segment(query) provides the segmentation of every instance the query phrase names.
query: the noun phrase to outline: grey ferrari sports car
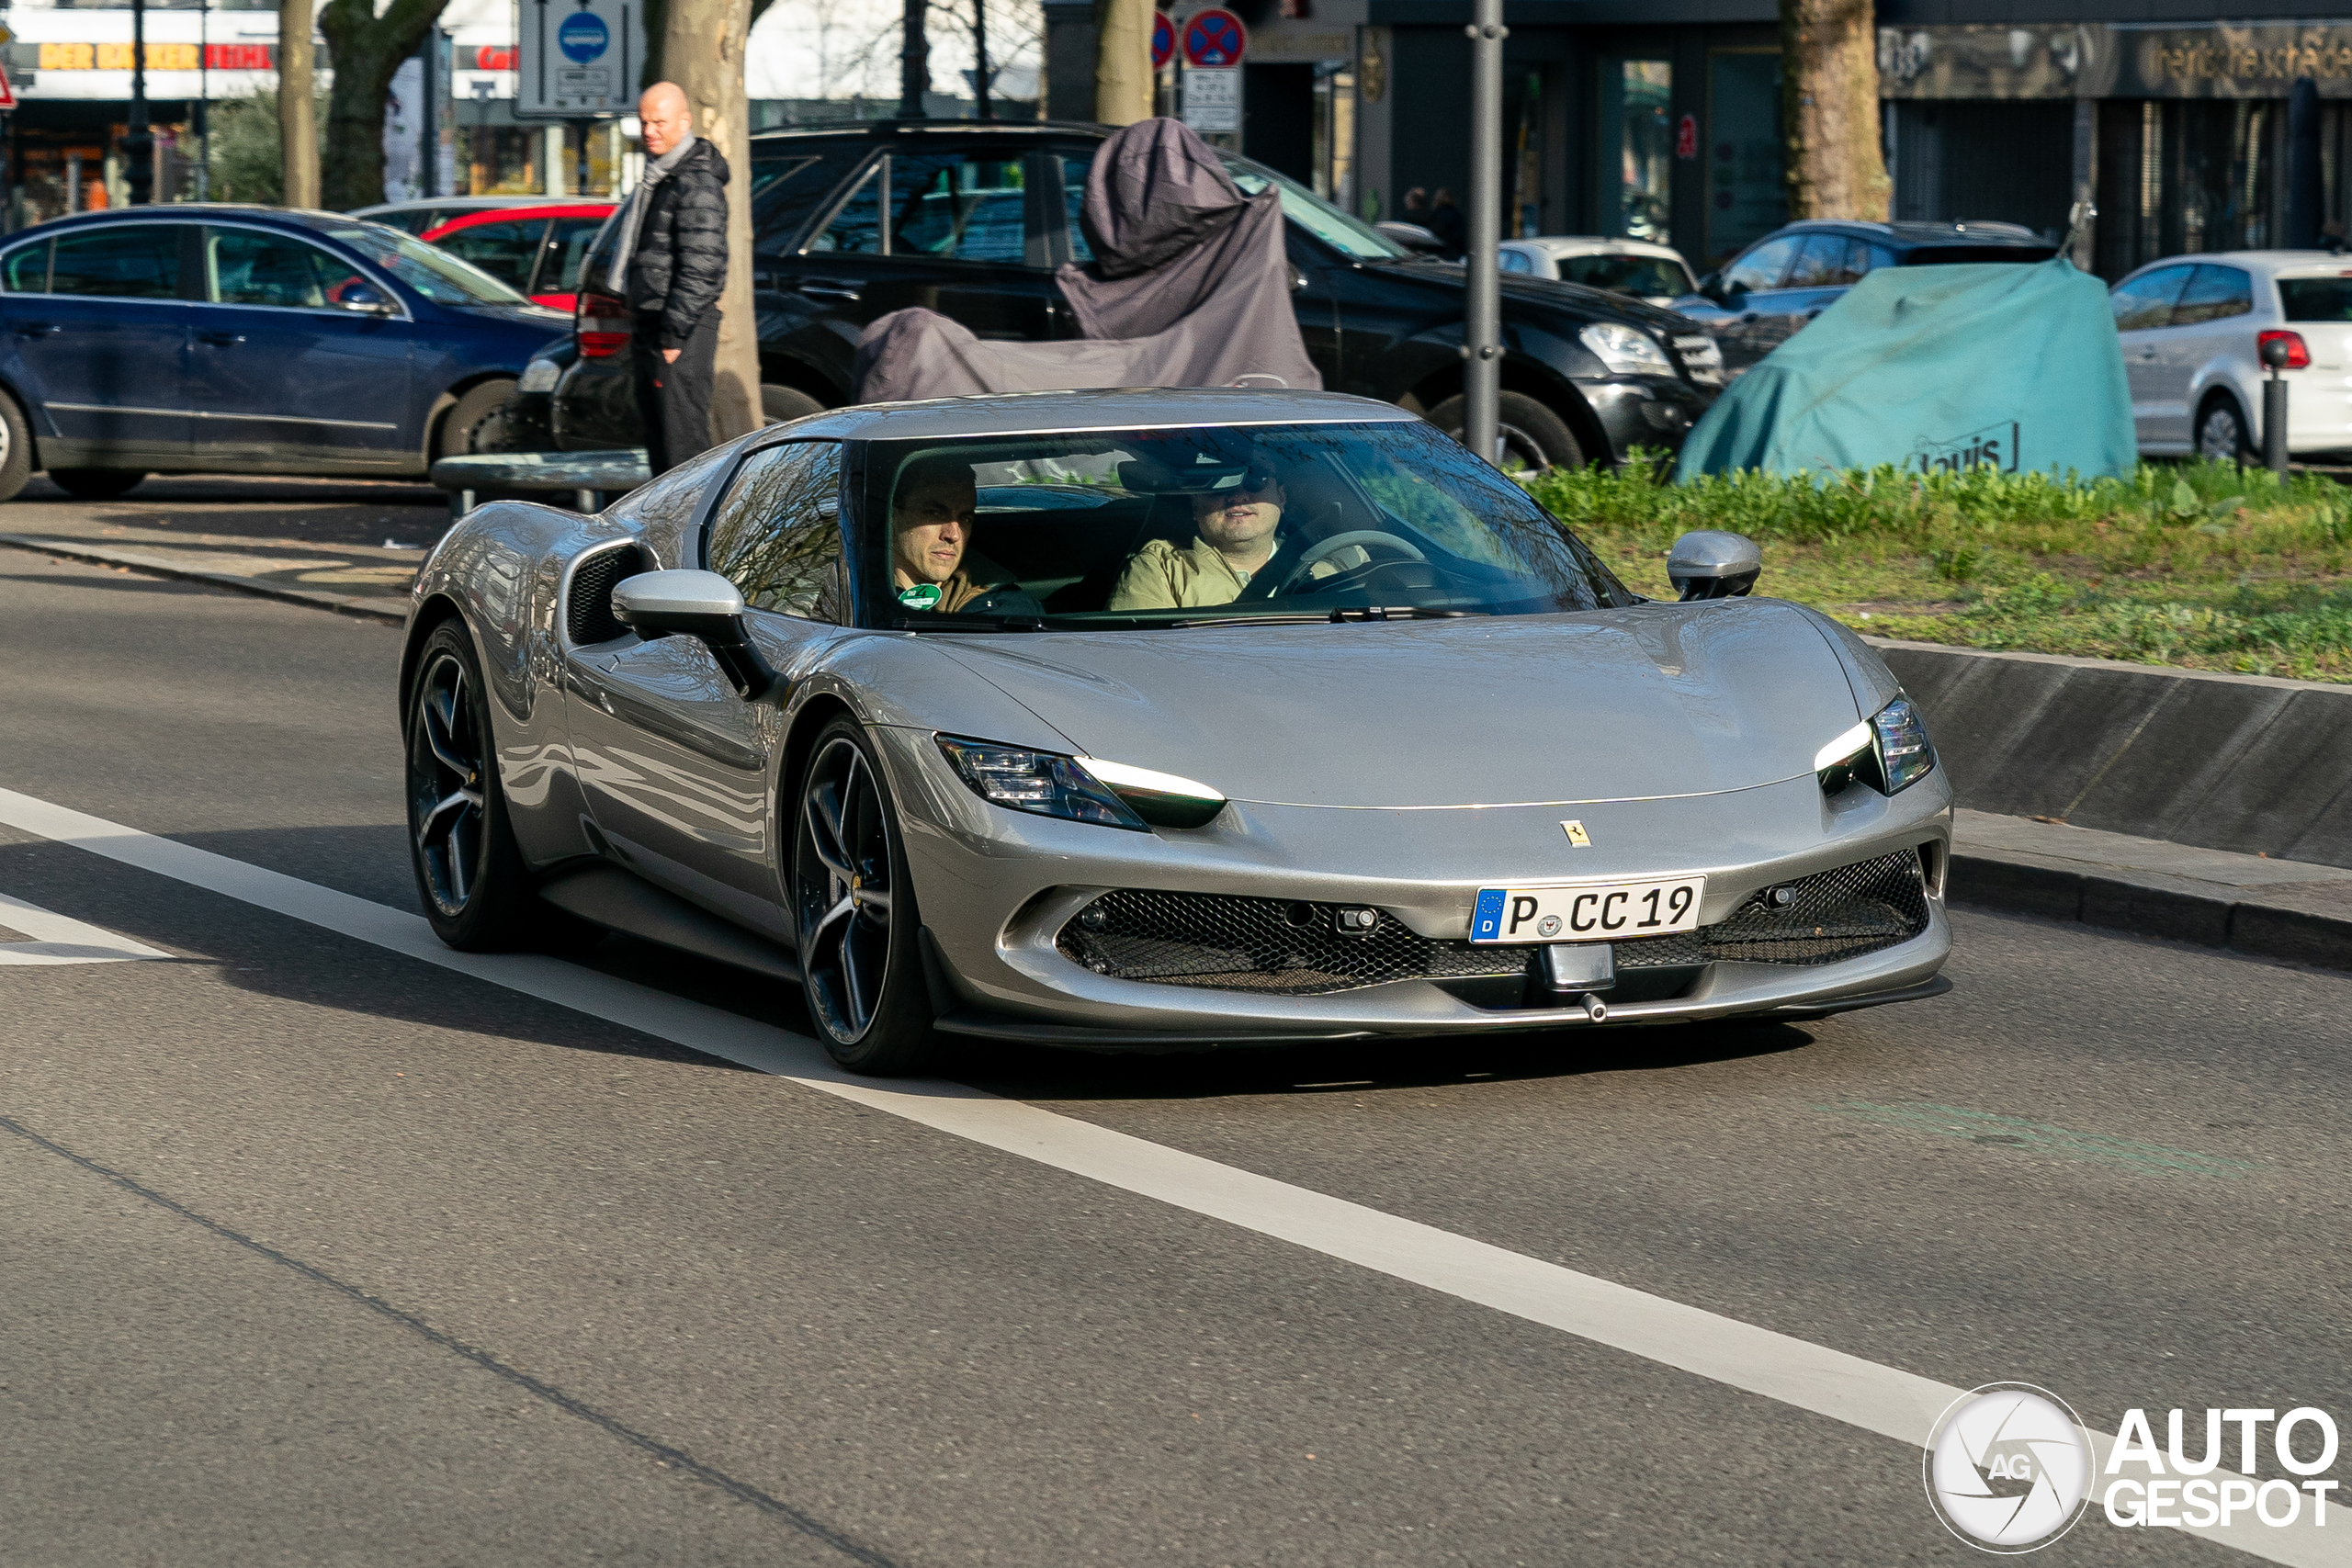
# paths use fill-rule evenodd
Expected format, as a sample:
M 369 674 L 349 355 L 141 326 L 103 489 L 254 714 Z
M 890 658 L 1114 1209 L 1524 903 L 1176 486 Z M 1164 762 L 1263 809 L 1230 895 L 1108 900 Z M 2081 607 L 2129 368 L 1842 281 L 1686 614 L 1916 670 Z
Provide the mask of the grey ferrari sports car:
M 1870 647 L 1812 610 L 1747 595 L 1761 558 L 1736 534 L 1687 534 L 1668 561 L 1682 603 L 1645 600 L 1513 483 L 1413 414 L 1350 396 L 1287 391 L 1141 389 L 985 397 L 849 408 L 765 429 L 705 454 L 594 515 L 515 502 L 474 510 L 433 551 L 417 581 L 401 674 L 414 868 L 434 927 L 456 947 L 529 946 L 615 929 L 803 986 L 813 1026 L 845 1066 L 876 1074 L 917 1071 L 956 1033 L 1114 1051 L 1826 1014 L 1940 992 L 1951 798 L 1917 712 Z

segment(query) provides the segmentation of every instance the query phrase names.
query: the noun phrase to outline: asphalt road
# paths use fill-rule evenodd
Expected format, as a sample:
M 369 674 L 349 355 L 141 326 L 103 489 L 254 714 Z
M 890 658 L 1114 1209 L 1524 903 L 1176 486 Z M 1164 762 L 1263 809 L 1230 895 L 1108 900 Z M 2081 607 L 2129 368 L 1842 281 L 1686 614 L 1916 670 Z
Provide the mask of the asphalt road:
M 0 893 L 158 950 L 153 960 L 0 966 L 0 1552 L 7 1564 L 1411 1564 L 1977 1562 L 1928 1510 L 1912 1443 L 1399 1275 L 1055 1162 L 1014 1135 L 995 1144 L 630 1027 L 682 998 L 790 1058 L 797 1002 L 755 982 L 613 939 L 588 958 L 575 1005 L 424 958 L 17 828 L 0 827 Z M 992 1048 L 956 1066 L 1053 1139 L 1114 1130 L 1114 1158 L 1253 1174 L 1374 1211 L 1952 1386 L 2032 1381 L 2110 1433 L 2127 1408 L 2222 1405 L 2352 1411 L 2344 1228 L 2352 1190 L 2352 979 L 2072 928 L 1963 911 L 1949 997 L 1798 1028 L 1672 1030 L 1192 1057 L 1097 1058 Z M 408 913 L 390 626 L 39 558 L 0 553 L 0 788 Z M 2224 1544 L 2108 1524 L 2095 1509 L 2049 1562 L 2246 1561 Z M 2351 1520 L 2296 1550 L 2352 1550 Z

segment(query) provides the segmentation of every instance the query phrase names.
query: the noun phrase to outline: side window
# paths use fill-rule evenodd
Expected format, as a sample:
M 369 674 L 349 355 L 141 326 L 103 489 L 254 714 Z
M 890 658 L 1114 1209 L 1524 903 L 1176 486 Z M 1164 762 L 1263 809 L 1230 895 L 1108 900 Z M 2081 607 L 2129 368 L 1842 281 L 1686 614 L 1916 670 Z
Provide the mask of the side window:
M 751 455 L 711 518 L 707 551 L 708 568 L 733 581 L 749 606 L 809 619 L 842 623 L 847 596 L 840 528 L 840 446 L 834 442 L 786 443 Z
M 207 230 L 206 254 L 209 297 L 214 303 L 288 308 L 329 308 L 338 305 L 345 290 L 366 280 L 343 260 L 290 236 L 255 230 Z
M 51 264 L 50 291 L 60 294 L 140 299 L 176 299 L 179 296 L 179 255 L 181 226 L 162 224 L 125 224 L 106 226 L 58 236 Z
M 2172 323 L 2178 325 L 2224 319 L 2252 312 L 2253 306 L 2251 276 L 2240 268 L 2199 264 L 2175 307 Z
M 924 255 L 969 261 L 1022 263 L 1027 258 L 1024 163 L 1018 154 L 1000 157 L 952 154 L 887 156 L 870 171 L 851 199 L 810 248 L 838 253 Z
M 1082 231 L 1080 216 L 1092 159 L 1087 156 L 1065 155 L 1058 160 L 1061 166 L 1069 243 L 1073 262 L 1082 265 L 1093 260 L 1092 254 Z
M 1724 287 L 1727 293 L 1751 292 L 1777 288 L 1799 248 L 1800 237 L 1788 236 L 1766 242 L 1732 265 L 1724 273 Z
M 608 220 L 597 218 L 571 218 L 553 220 L 547 243 L 547 254 L 535 286 L 540 294 L 567 294 L 578 292 L 585 257 L 593 243 Z
M 863 137 L 815 151 L 763 155 L 759 143 L 754 145 L 750 198 L 755 253 L 769 255 L 784 255 L 811 215 L 825 201 L 866 149 Z
M 2118 332 L 2153 329 L 2171 324 L 2173 306 L 2194 269 L 2186 265 L 2162 268 L 2126 282 L 2111 291 L 2110 302 Z
M 1849 240 L 1844 243 L 1843 253 L 1833 270 L 1828 281 L 1831 286 L 1849 286 L 1859 282 L 1871 269 L 1871 246 L 1861 240 Z
M 1792 288 L 1826 287 L 1842 280 L 1839 276 L 1847 244 L 1845 238 L 1837 234 L 1818 233 L 1807 237 L 1784 286 Z
M 430 243 L 483 270 L 520 292 L 528 292 L 533 270 L 548 225 L 546 219 L 482 223 L 454 231 Z
M 49 290 L 51 244 L 46 240 L 13 250 L 0 265 L 0 289 L 13 293 L 41 293 Z

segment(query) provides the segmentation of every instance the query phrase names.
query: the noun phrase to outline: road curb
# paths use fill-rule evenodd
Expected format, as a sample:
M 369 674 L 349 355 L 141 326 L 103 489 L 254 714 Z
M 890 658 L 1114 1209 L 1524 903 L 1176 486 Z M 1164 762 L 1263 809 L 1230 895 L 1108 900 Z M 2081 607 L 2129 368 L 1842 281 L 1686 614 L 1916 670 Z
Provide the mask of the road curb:
M 2335 970 L 2352 970 L 2352 916 L 2301 908 L 2281 900 L 2230 897 L 2204 890 L 2186 880 L 2155 875 L 2095 872 L 2038 860 L 1996 856 L 1956 848 L 1951 856 L 1950 898 L 1954 904 L 2062 920 Z
M 173 566 L 139 554 L 33 536 L 0 534 L 0 545 L 78 561 L 116 567 L 156 577 L 202 585 L 394 626 L 404 625 L 408 616 L 404 598 L 395 609 L 356 597 L 287 587 L 257 579 Z

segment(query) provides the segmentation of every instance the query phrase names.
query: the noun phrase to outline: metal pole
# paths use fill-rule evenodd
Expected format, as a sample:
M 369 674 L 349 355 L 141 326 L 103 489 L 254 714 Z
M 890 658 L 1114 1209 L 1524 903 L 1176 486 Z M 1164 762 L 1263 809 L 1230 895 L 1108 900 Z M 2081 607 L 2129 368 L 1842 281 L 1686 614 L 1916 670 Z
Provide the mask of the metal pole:
M 987 0 L 973 0 L 974 8 L 975 84 L 977 105 L 976 118 L 989 119 L 994 118 L 989 91 L 990 71 L 988 54 L 985 10 Z
M 1502 24 L 1502 0 L 1476 0 L 1474 23 L 1464 30 L 1472 40 L 1471 126 L 1472 150 L 1467 220 L 1467 307 L 1464 333 L 1464 446 L 1490 461 L 1498 461 L 1498 408 L 1500 355 L 1498 293 L 1500 215 L 1502 51 L 1507 30 Z
M 903 119 L 920 119 L 927 118 L 923 99 L 929 89 L 928 50 L 926 32 L 928 0 L 905 0 L 902 14 L 901 96 L 897 117 Z
M 196 108 L 196 129 L 198 145 L 198 158 L 195 177 L 195 199 L 199 202 L 209 201 L 209 18 L 210 0 L 201 0 L 199 6 L 199 96 Z
M 2288 446 L 2288 409 L 2289 389 L 2278 368 L 2274 367 L 2267 380 L 2264 383 L 2263 446 L 2267 466 L 2282 482 L 2288 478 L 2290 457 Z
M 131 0 L 132 46 L 132 76 L 127 130 L 122 141 L 130 205 L 149 205 L 153 197 L 152 133 L 144 70 L 144 0 Z

